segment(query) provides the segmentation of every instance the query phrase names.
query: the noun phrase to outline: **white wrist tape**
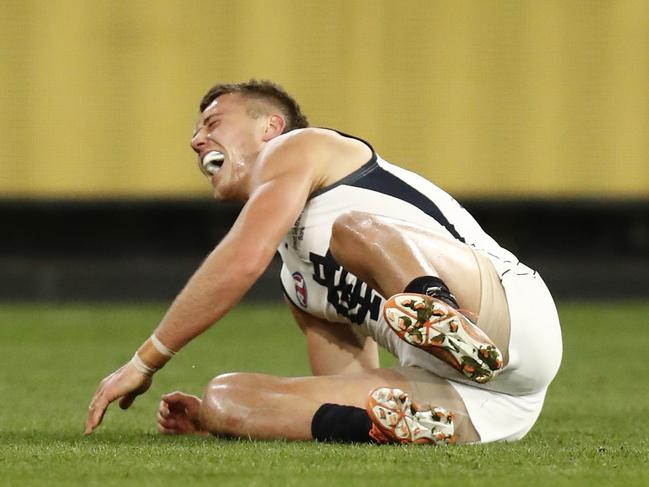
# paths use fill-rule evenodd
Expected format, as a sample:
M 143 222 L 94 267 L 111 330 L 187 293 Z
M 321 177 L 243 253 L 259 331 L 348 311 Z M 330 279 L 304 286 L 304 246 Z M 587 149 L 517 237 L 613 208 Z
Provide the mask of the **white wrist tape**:
M 136 351 L 130 362 L 138 371 L 146 375 L 153 375 L 157 369 L 151 367 L 144 362 L 140 357 Z
M 152 334 L 150 338 L 152 343 L 157 350 L 163 355 L 170 358 L 174 356 L 176 352 L 172 350 L 166 346 L 159 340 L 155 334 Z

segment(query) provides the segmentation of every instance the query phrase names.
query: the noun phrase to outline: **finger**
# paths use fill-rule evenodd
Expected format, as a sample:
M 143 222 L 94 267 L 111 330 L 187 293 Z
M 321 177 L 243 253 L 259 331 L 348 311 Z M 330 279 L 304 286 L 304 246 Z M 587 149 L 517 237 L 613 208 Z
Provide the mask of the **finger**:
M 162 395 L 161 399 L 166 402 L 168 403 L 172 403 L 181 401 L 185 398 L 185 394 L 179 391 L 173 391 L 173 392 L 166 394 Z
M 156 427 L 158 431 L 159 432 L 163 434 L 171 434 L 171 431 L 160 423 L 159 424 L 158 422 Z
M 103 398 L 103 396 L 93 399 L 93 401 L 89 407 L 88 416 L 86 424 L 86 428 L 83 434 L 87 435 L 91 434 L 100 424 L 102 420 L 106 410 L 110 402 Z
M 186 411 L 188 403 L 187 399 L 184 394 L 180 393 L 177 394 L 169 395 L 163 398 L 163 400 L 166 405 L 169 414 L 177 413 L 181 413 Z
M 161 397 L 168 405 L 170 412 L 186 412 L 195 413 L 200 407 L 201 401 L 199 397 L 187 394 L 177 391 L 167 394 Z
M 89 406 L 87 419 L 84 434 L 87 435 L 91 434 L 100 424 L 104 416 L 106 410 L 112 400 L 107 399 L 104 390 L 106 385 L 115 374 L 115 371 L 100 381 L 100 383 L 94 394 Z
M 106 408 L 102 406 L 96 406 L 89 411 L 89 415 L 88 419 L 86 423 L 86 429 L 84 434 L 89 435 L 101 424 Z
M 83 434 L 90 434 L 95 429 L 97 425 L 99 420 L 98 415 L 100 416 L 101 412 L 100 411 L 99 399 L 97 395 L 96 395 L 91 402 L 90 406 L 89 406 L 86 424 L 86 428 Z
M 167 415 L 160 411 L 158 411 L 156 415 L 156 418 L 158 422 L 164 422 L 172 419 L 174 417 L 167 414 Z
M 176 430 L 178 425 L 177 421 L 173 419 L 164 419 L 160 421 L 157 424 L 166 429 L 171 430 Z
M 174 432 L 178 429 L 178 424 L 175 418 L 163 417 L 159 414 L 157 416 L 157 427 L 160 432 L 164 432 L 166 434 L 170 434 L 170 432 Z
M 161 434 L 168 435 L 174 435 L 178 433 L 174 430 L 166 428 L 158 424 L 157 429 Z
M 131 393 L 126 395 L 119 401 L 119 405 L 121 409 L 125 410 L 129 408 L 135 400 L 138 394 L 136 393 Z
M 161 416 L 165 417 L 169 415 L 170 411 L 169 410 L 168 404 L 163 400 L 161 400 L 159 405 L 158 412 Z

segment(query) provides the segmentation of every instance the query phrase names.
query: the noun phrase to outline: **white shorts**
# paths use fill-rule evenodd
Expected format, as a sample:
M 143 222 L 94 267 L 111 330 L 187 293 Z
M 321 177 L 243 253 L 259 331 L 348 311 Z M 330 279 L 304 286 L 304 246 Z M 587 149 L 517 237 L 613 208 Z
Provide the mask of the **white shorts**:
M 404 343 L 409 348 L 400 353 L 402 367 L 420 368 L 436 376 L 447 379 L 463 401 L 469 416 L 482 442 L 520 439 L 531 429 L 540 414 L 548 386 L 558 371 L 562 353 L 562 342 L 558 316 L 554 302 L 544 282 L 538 274 L 522 264 L 493 262 L 486 255 L 476 252 L 476 257 L 481 273 L 482 290 L 480 315 L 477 323 L 484 329 L 493 325 L 482 321 L 509 320 L 510 329 L 509 348 L 509 362 L 496 377 L 486 384 L 478 384 L 466 378 L 453 368 L 423 351 Z M 419 375 L 412 373 L 419 383 L 414 385 L 413 391 L 425 391 Z M 414 397 L 418 401 L 436 403 L 436 397 Z M 408 380 L 410 374 L 404 373 Z

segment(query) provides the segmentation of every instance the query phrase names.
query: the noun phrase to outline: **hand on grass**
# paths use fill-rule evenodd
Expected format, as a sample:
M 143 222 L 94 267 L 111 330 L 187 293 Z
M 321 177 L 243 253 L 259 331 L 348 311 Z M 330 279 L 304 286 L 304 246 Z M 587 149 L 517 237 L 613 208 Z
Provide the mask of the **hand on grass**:
M 158 431 L 163 434 L 195 434 L 206 435 L 209 433 L 201 427 L 200 416 L 201 399 L 195 396 L 185 394 L 181 392 L 174 392 L 162 396 L 157 415 Z
M 113 401 L 120 399 L 119 405 L 123 409 L 129 408 L 137 396 L 145 392 L 150 386 L 152 381 L 152 377 L 139 371 L 129 362 L 102 380 L 90 403 L 84 435 L 89 435 L 98 427 L 102 420 L 106 410 Z

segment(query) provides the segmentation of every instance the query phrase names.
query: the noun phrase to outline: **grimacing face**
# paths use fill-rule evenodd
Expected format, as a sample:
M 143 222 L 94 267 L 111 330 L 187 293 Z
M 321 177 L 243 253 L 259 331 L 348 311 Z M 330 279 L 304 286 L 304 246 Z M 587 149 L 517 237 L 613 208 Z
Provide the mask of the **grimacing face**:
M 253 119 L 248 108 L 249 101 L 238 93 L 230 93 L 219 96 L 199 115 L 190 145 L 197 155 L 199 168 L 212 184 L 214 199 L 246 201 L 248 197 L 248 182 L 251 169 L 266 141 L 264 136 L 270 116 L 260 115 Z

